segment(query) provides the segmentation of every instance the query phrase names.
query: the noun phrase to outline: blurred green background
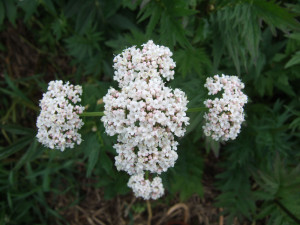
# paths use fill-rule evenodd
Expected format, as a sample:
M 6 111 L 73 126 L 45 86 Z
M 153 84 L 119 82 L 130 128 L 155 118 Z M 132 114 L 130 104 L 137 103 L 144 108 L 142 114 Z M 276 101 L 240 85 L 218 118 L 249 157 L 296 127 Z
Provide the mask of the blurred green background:
M 187 202 L 196 195 L 203 199 L 207 199 L 204 189 L 210 188 L 215 194 L 210 201 L 216 208 L 222 208 L 226 224 L 266 224 L 288 225 L 299 224 L 300 216 L 300 29 L 299 20 L 300 0 L 273 1 L 261 0 L 50 0 L 0 0 L 0 113 L 1 117 L 0 156 L 0 224 L 74 224 L 68 215 L 61 213 L 71 207 L 78 207 L 88 194 L 90 189 L 101 190 L 101 204 L 117 199 L 126 200 L 134 198 L 127 186 L 128 174 L 115 170 L 113 145 L 117 138 L 107 136 L 99 118 L 84 118 L 85 126 L 81 131 L 84 141 L 80 146 L 62 152 L 47 149 L 39 144 L 35 137 L 37 131 L 35 125 L 39 110 L 38 104 L 49 81 L 59 79 L 83 86 L 82 104 L 90 111 L 103 111 L 101 100 L 110 86 L 117 87 L 117 83 L 113 81 L 112 58 L 126 48 L 152 40 L 157 44 L 169 47 L 176 62 L 175 77 L 168 85 L 185 90 L 189 100 L 189 107 L 199 107 L 207 97 L 207 92 L 204 88 L 205 79 L 216 74 L 238 75 L 245 84 L 245 92 L 250 99 L 245 109 L 246 121 L 238 138 L 227 143 L 214 142 L 202 134 L 202 113 L 190 113 L 191 122 L 184 137 L 179 140 L 179 158 L 174 168 L 163 174 L 163 180 L 166 191 L 165 197 L 151 204 L 155 213 L 159 211 L 160 204 L 169 205 L 174 204 L 174 198 L 179 202 Z M 144 211 L 144 201 L 125 207 L 130 211 L 123 215 L 123 224 L 136 224 L 134 215 Z M 122 224 L 115 221 L 102 218 L 105 224 Z M 206 224 L 198 221 L 192 218 L 190 224 Z M 94 224 L 102 224 L 92 219 Z M 88 221 L 80 224 L 93 224 Z M 63 196 L 69 200 L 64 203 Z

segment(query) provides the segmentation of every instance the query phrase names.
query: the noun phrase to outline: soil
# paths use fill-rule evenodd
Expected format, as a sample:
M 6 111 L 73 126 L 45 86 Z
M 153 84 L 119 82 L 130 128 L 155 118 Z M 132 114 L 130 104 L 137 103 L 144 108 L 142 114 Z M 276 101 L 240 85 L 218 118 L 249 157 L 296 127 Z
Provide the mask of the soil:
M 141 198 L 137 198 L 132 194 L 124 196 L 118 196 L 110 200 L 105 200 L 103 190 L 92 187 L 94 180 L 90 179 L 82 178 L 81 182 L 80 192 L 85 196 L 82 200 L 74 205 L 71 204 L 76 200 L 74 196 L 62 195 L 55 202 L 55 207 L 70 225 L 78 224 L 87 225 L 124 225 L 128 224 L 141 225 L 147 224 L 148 217 L 147 202 Z M 178 224 L 191 225 L 220 225 L 224 224 L 224 219 L 221 213 L 223 210 L 214 206 L 214 201 L 219 192 L 213 188 L 214 181 L 213 176 L 209 175 L 203 176 L 204 196 L 200 198 L 198 195 L 194 195 L 184 202 L 180 202 L 179 197 L 174 198 L 171 202 L 167 199 L 167 195 L 158 201 L 150 201 L 152 212 L 151 225 L 174 225 Z M 54 203 L 52 198 L 49 197 L 49 204 Z M 236 222 L 235 224 L 240 224 Z

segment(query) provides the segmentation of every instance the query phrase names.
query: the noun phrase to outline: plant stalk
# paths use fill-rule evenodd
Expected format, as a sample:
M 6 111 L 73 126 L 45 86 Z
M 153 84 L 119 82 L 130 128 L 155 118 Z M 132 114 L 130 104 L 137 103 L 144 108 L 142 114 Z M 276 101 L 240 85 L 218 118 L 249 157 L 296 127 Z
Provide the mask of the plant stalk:
M 152 213 L 151 204 L 149 200 L 146 200 L 147 205 L 148 217 L 147 225 L 151 225 L 152 215 Z
M 206 111 L 209 109 L 205 107 L 197 107 L 195 108 L 191 108 L 186 111 L 189 112 L 197 112 Z
M 104 116 L 104 112 L 84 112 L 79 115 L 82 117 L 91 117 L 100 116 Z

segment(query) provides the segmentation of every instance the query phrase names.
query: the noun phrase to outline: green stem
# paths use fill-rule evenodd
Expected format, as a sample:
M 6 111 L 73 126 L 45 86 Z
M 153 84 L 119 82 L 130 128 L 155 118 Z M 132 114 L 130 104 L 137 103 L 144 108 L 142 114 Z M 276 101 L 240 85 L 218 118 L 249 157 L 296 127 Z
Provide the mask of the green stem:
M 191 108 L 186 111 L 188 112 L 198 112 L 205 111 L 209 110 L 205 107 L 198 107 L 194 108 Z
M 100 116 L 104 116 L 104 112 L 84 112 L 80 114 L 80 116 L 85 117 L 91 117 Z

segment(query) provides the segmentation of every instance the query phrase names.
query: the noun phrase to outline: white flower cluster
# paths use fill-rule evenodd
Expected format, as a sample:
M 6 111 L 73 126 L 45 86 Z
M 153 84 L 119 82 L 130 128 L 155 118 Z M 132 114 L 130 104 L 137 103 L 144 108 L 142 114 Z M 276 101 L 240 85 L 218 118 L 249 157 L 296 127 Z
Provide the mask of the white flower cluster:
M 208 89 L 210 95 L 215 95 L 223 90 L 222 96 L 221 98 L 209 99 L 204 102 L 204 103 L 209 110 L 204 116 L 206 120 L 206 124 L 203 126 L 204 132 L 206 136 L 211 136 L 214 140 L 219 141 L 217 140 L 227 141 L 230 139 L 234 140 L 237 136 L 240 131 L 242 122 L 244 121 L 244 111 L 243 107 L 247 101 L 247 97 L 242 91 L 244 85 L 241 81 L 237 76 L 230 76 L 222 74 L 222 76 L 216 75 L 212 78 L 207 78 L 206 82 L 204 86 Z
M 118 143 L 114 145 L 118 155 L 115 158 L 115 164 L 118 170 L 123 170 L 132 175 L 129 186 L 136 190 L 140 189 L 135 185 L 140 184 L 140 180 L 134 180 L 138 177 L 144 177 L 144 171 L 148 171 L 151 173 L 160 173 L 166 171 L 169 167 L 173 167 L 178 157 L 176 152 L 178 143 L 175 140 L 174 136 L 180 137 L 184 135 L 189 119 L 186 115 L 187 105 L 188 102 L 184 92 L 178 89 L 173 90 L 165 86 L 162 78 L 173 79 L 175 63 L 170 57 L 172 54 L 168 48 L 156 45 L 150 41 L 144 45 L 142 50 L 132 47 L 115 57 L 114 63 L 115 75 L 114 79 L 118 81 L 121 88 L 120 91 L 110 88 L 107 94 L 103 99 L 105 106 L 105 110 L 102 119 L 107 133 L 112 136 L 118 134 Z M 156 196 L 155 191 L 145 191 L 146 192 L 138 191 L 134 191 L 135 193 L 149 193 L 144 195 L 145 200 L 149 196 Z M 154 187 L 150 181 L 146 179 L 147 187 Z M 137 194 L 137 196 L 144 196 L 141 194 Z M 158 183 L 153 181 L 155 185 Z
M 129 180 L 128 185 L 133 191 L 137 197 L 143 197 L 145 200 L 149 200 L 150 198 L 155 200 L 159 198 L 164 194 L 164 190 L 162 182 L 162 180 L 160 177 L 156 177 L 151 181 L 147 179 L 144 178 L 144 173 L 143 173 L 131 176 Z
M 129 83 L 138 79 L 143 80 L 152 79 L 154 78 L 159 79 L 164 78 L 168 81 L 174 78 L 174 69 L 176 65 L 171 57 L 172 53 L 169 48 L 163 46 L 155 45 L 151 39 L 145 44 L 142 45 L 142 49 L 137 48 L 134 46 L 125 50 L 114 58 L 114 66 L 115 72 L 114 79 L 119 82 L 119 87 L 121 88 L 128 85 Z
M 103 99 L 105 103 L 105 115 L 102 119 L 107 133 L 112 136 L 118 133 L 118 143 L 114 146 L 117 150 L 116 165 L 119 170 L 123 170 L 129 173 L 130 175 L 140 173 L 145 170 L 155 173 L 160 173 L 173 166 L 177 158 L 176 148 L 178 143 L 174 139 L 174 135 L 179 137 L 184 135 L 185 127 L 188 123 L 188 118 L 185 113 L 187 100 L 183 92 L 178 89 L 173 92 L 170 88 L 164 86 L 156 80 L 149 80 L 148 83 L 143 80 L 138 80 L 129 84 L 129 86 L 123 88 L 120 92 L 111 88 L 108 93 Z
M 75 104 L 81 101 L 82 87 L 78 85 L 75 86 L 67 82 L 65 85 L 62 81 L 51 81 L 48 85 L 48 91 L 43 94 L 43 98 L 40 102 L 41 111 L 36 123 L 38 130 L 37 137 L 39 142 L 52 149 L 59 149 L 63 152 L 65 148 L 73 148 L 75 143 L 80 144 L 82 140 L 81 141 L 81 136 L 77 131 L 82 127 L 83 123 L 79 116 L 83 111 L 84 107 Z

